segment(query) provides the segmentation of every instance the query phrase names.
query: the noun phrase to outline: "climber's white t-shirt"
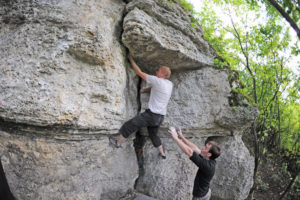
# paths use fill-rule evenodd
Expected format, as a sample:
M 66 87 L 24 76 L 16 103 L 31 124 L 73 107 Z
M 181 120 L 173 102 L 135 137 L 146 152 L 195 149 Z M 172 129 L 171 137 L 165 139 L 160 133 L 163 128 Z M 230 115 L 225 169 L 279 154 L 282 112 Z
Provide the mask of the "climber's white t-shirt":
M 167 79 L 161 78 L 147 74 L 146 77 L 146 81 L 151 87 L 150 98 L 148 103 L 148 107 L 151 111 L 152 112 L 157 114 L 166 115 L 168 102 L 171 96 L 172 91 L 173 87 L 173 83 Z

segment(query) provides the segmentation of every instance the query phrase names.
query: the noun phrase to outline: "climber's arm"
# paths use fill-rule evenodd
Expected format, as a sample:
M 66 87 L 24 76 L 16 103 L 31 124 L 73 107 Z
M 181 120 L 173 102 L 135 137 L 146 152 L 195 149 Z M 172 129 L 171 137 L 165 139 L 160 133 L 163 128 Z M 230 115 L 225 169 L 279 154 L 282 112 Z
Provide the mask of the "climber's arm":
M 183 136 L 181 129 L 178 130 L 179 135 L 183 142 L 187 145 L 194 151 L 199 154 L 201 153 L 201 150 L 194 144 Z
M 171 127 L 170 127 L 168 131 L 170 133 L 171 133 L 172 136 L 175 141 L 182 151 L 189 157 L 191 157 L 193 154 L 193 150 L 181 140 L 179 139 L 175 128 Z
M 151 87 L 147 87 L 149 88 L 143 88 L 139 91 L 142 93 L 149 93 L 151 91 Z
M 139 76 L 144 80 L 146 80 L 146 73 L 142 72 L 141 70 L 130 55 L 128 56 L 130 57 L 128 57 L 131 63 L 131 64 L 133 67 L 137 75 Z

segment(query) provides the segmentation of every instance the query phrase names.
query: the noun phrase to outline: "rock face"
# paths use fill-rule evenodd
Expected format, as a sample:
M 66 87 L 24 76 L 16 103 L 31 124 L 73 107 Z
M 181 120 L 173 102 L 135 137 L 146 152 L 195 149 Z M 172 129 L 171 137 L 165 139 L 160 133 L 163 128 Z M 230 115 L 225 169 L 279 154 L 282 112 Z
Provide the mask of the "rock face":
M 0 49 L 1 83 L 0 87 L 3 104 L 1 108 L 1 116 L 7 120 L 38 125 L 66 125 L 74 127 L 92 129 L 102 129 L 108 131 L 116 132 L 124 119 L 136 114 L 135 98 L 136 84 L 132 82 L 131 73 L 127 71 L 128 66 L 126 60 L 125 50 L 118 41 L 121 29 L 122 17 L 125 5 L 120 1 L 105 0 L 101 1 L 85 1 L 79 2 L 69 0 L 65 1 L 31 1 L 27 3 L 7 1 L 1 9 L 1 45 Z M 132 92 L 126 89 L 132 87 Z
M 137 111 L 136 100 L 136 86 L 137 79 L 133 78 L 133 73 L 126 60 L 125 48 L 119 42 L 124 9 L 126 4 L 121 1 L 102 0 L 98 1 L 49 1 L 1 1 L 0 12 L 0 97 L 3 102 L 0 106 L 1 128 L 0 150 L 9 183 L 16 197 L 23 200 L 48 199 L 117 199 L 126 194 L 128 190 L 133 190 L 135 181 L 138 176 L 138 167 L 134 150 L 130 142 L 123 150 L 113 151 L 108 145 L 108 139 L 105 135 L 118 133 L 118 129 L 125 120 L 135 115 Z
M 124 29 L 122 36 L 122 41 L 145 70 L 154 71 L 150 69 L 162 65 L 166 65 L 178 70 L 195 69 L 205 66 L 211 66 L 216 55 L 214 51 L 202 37 L 202 29 L 198 26 L 195 28 L 191 28 L 191 23 L 189 18 L 181 7 L 175 4 L 169 4 L 163 1 L 143 0 L 137 0 L 127 4 L 127 14 L 124 19 L 123 25 Z
M 183 154 L 176 144 L 173 142 L 171 138 L 163 138 L 162 141 L 167 156 L 167 160 L 160 159 L 156 149 L 153 148 L 151 142 L 147 142 L 144 147 L 144 167 L 140 176 L 138 180 L 137 186 L 137 190 L 143 193 L 147 193 L 156 198 L 161 199 L 169 200 L 173 199 L 180 200 L 178 199 L 186 200 L 191 199 L 191 195 L 192 191 L 194 178 L 196 174 L 197 169 L 195 165 L 191 162 L 187 156 Z M 199 138 L 199 140 L 193 140 L 193 142 L 197 142 L 197 144 L 201 144 L 205 140 L 203 138 Z
M 1 131 L 0 134 L 0 152 L 2 156 L 3 165 L 13 192 L 19 199 L 86 199 L 118 199 L 125 194 L 129 189 L 133 189 L 134 182 L 138 176 L 138 171 L 136 157 L 131 144 L 125 143 L 122 149 L 113 149 L 108 145 L 108 141 L 106 137 L 100 137 L 96 139 L 89 139 L 73 141 L 61 139 L 52 139 L 32 136 L 28 138 L 28 132 L 24 137 L 23 135 L 13 136 Z
M 254 158 L 249 154 L 248 150 L 243 143 L 240 136 L 238 135 L 232 137 L 222 137 L 214 138 L 214 140 L 221 144 L 224 152 L 220 157 L 216 168 L 216 173 L 214 178 L 211 183 L 213 192 L 212 197 L 214 199 L 224 199 L 228 200 L 233 199 L 242 200 L 247 198 L 249 191 L 253 183 L 253 178 L 248 178 L 253 176 L 254 164 Z M 224 176 L 224 174 L 230 174 L 230 176 Z
M 190 199 L 195 175 L 197 168 L 180 150 L 167 133 L 168 125 L 181 127 L 185 135 L 201 147 L 207 138 L 211 137 L 220 143 L 223 152 L 217 163 L 216 174 L 211 184 L 213 194 L 212 199 L 245 199 L 253 182 L 252 177 L 254 161 L 240 138 L 242 131 L 250 125 L 257 115 L 257 109 L 243 106 L 231 107 L 229 103 L 231 88 L 228 80 L 229 74 L 225 71 L 214 68 L 213 63 L 216 53 L 202 37 L 203 33 L 199 25 L 192 29 L 189 17 L 179 5 L 157 0 L 134 0 L 125 2 L 121 0 L 45 1 L 0 1 L 0 100 L 0 155 L 9 184 L 15 196 L 22 200 L 45 199 L 101 199 L 110 200 L 123 199 L 127 194 L 142 193 L 137 198 L 181 200 Z M 168 158 L 163 161 L 148 139 L 144 129 L 141 133 L 146 142 L 144 145 L 136 140 L 135 146 L 139 146 L 138 161 L 133 144 L 134 134 L 118 149 L 113 149 L 108 142 L 108 135 L 118 135 L 118 130 L 123 123 L 137 113 L 141 104 L 141 111 L 147 108 L 148 94 L 142 94 L 139 99 L 138 88 L 142 86 L 127 60 L 127 47 L 141 68 L 151 74 L 161 65 L 171 66 L 172 72 L 171 80 L 174 84 L 174 89 L 168 108 L 168 112 L 159 132 Z

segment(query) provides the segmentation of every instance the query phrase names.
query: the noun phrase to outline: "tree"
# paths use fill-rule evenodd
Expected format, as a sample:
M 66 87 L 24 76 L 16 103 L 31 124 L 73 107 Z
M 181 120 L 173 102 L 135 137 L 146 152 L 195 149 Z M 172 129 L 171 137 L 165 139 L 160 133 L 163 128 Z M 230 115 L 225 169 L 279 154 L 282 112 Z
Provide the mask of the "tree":
M 273 15 L 277 15 L 277 13 L 273 11 L 273 8 L 275 8 L 286 20 L 295 31 L 298 37 L 299 40 L 300 38 L 300 30 L 298 25 L 296 24 L 299 22 L 300 16 L 300 2 L 296 0 L 259 0 L 267 6 L 269 14 Z M 257 4 L 257 1 L 251 0 L 251 4 Z
M 300 39 L 300 30 L 295 21 L 291 18 L 287 12 L 285 12 L 284 8 L 279 5 L 275 0 L 268 0 L 269 3 L 273 6 L 274 6 L 274 8 L 278 10 L 278 11 L 287 21 L 296 32 L 299 39 Z M 288 2 L 287 5 L 292 5 L 292 2 L 294 2 L 290 0 L 288 1 L 283 1 L 285 2 L 283 3 Z M 298 15 L 300 11 L 299 10 L 299 4 L 298 7 L 295 8 L 295 12 L 298 12 Z M 297 2 L 298 4 L 300 3 L 298 2 Z M 296 4 L 296 1 L 295 2 Z

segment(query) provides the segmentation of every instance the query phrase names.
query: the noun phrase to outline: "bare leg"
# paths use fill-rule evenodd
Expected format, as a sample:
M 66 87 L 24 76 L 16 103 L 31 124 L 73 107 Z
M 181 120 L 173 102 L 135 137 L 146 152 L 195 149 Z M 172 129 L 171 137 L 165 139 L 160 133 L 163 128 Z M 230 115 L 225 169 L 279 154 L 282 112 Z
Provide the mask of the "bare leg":
M 162 145 L 161 145 L 157 147 L 158 151 L 160 152 L 161 156 L 165 156 L 165 153 L 164 153 Z
M 125 140 L 126 138 L 124 136 L 123 137 L 121 133 L 119 139 L 117 142 L 117 146 L 121 146 L 121 145 Z
M 163 148 L 161 144 L 162 144 L 160 139 L 157 135 L 157 131 L 158 133 L 159 126 L 155 126 L 155 127 L 148 126 L 147 128 L 148 130 L 149 136 L 154 146 L 157 147 L 158 150 L 163 159 L 165 159 L 166 158 Z

